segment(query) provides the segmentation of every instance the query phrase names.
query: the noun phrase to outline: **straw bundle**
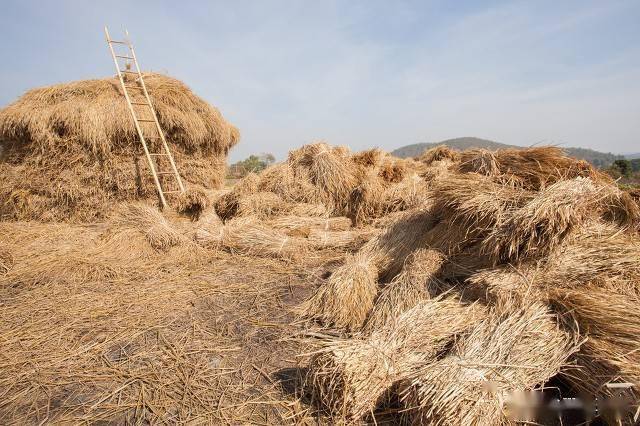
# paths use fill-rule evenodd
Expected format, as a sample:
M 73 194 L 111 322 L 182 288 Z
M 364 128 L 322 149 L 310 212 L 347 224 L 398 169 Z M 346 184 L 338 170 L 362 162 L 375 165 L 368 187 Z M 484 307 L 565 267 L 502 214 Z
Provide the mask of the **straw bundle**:
M 572 180 L 559 181 L 542 190 L 524 206 L 513 213 L 497 227 L 492 231 L 486 241 L 485 250 L 501 260 L 516 260 L 522 257 L 530 257 L 544 255 L 559 245 L 571 231 L 582 224 L 596 211 L 597 205 L 602 197 L 602 192 L 593 183 L 590 179 L 577 178 Z
M 221 194 L 219 196 L 214 202 L 214 207 L 219 217 L 225 220 L 232 218 L 237 214 L 240 198 L 246 195 L 258 192 L 258 185 L 261 178 L 256 174 L 252 172 L 246 176 L 235 184 L 232 190 Z
M 355 226 L 360 226 L 366 223 L 369 219 L 377 217 L 383 212 L 383 196 L 385 189 L 385 183 L 383 179 L 379 177 L 377 172 L 374 170 L 368 172 L 361 178 L 359 183 L 355 186 L 350 194 L 349 205 L 349 216 L 353 219 Z
M 548 253 L 560 244 L 572 230 L 583 226 L 589 219 L 601 216 L 612 219 L 610 213 L 617 214 L 622 226 L 625 223 L 636 223 L 635 211 L 627 211 L 627 214 L 622 214 L 625 210 L 622 205 L 614 205 L 613 202 L 622 201 L 618 196 L 620 191 L 611 185 L 597 187 L 589 178 L 576 178 L 555 183 L 542 190 L 524 206 L 516 211 L 500 226 L 495 228 L 487 238 L 484 250 L 502 260 L 515 260 L 525 257 L 539 256 Z
M 325 143 L 315 143 L 304 146 L 297 150 L 290 152 L 288 162 L 298 174 L 301 169 L 305 170 L 311 182 L 317 189 L 319 198 L 336 213 L 345 212 L 351 191 L 356 185 L 356 169 L 348 154 L 348 150 L 331 147 Z
M 307 237 L 310 245 L 318 249 L 325 249 L 329 248 L 340 249 L 346 249 L 353 250 L 358 249 L 364 244 L 379 233 L 379 231 L 375 229 L 341 230 L 343 231 L 327 231 L 319 229 L 311 229 L 309 232 Z
M 310 363 L 307 381 L 311 387 L 315 397 L 335 416 L 339 416 L 348 421 L 354 421 L 371 412 L 400 378 L 432 362 L 437 354 L 444 349 L 452 337 L 470 327 L 482 314 L 482 310 L 477 306 L 463 306 L 454 297 L 424 300 L 375 331 L 368 337 L 349 340 L 336 339 L 324 342 L 323 348 L 318 351 Z
M 578 368 L 567 373 L 567 379 L 580 389 L 596 396 L 608 392 L 604 385 L 609 382 L 621 381 L 640 386 L 640 314 L 638 308 L 640 301 L 640 294 L 619 293 L 603 288 L 601 283 L 594 282 L 575 289 L 554 289 L 549 296 L 574 316 L 581 331 L 587 338 L 576 357 Z
M 426 165 L 430 165 L 435 162 L 443 160 L 450 160 L 451 162 L 455 162 L 459 160 L 460 155 L 458 151 L 453 150 L 445 145 L 440 145 L 424 151 L 417 159 L 419 161 Z
M 254 216 L 260 219 L 265 219 L 288 210 L 288 204 L 280 197 L 278 195 L 271 192 L 257 192 L 255 193 L 242 195 L 237 201 L 237 209 L 234 217 Z
M 432 249 L 418 249 L 408 257 L 402 270 L 390 283 L 383 288 L 375 301 L 375 305 L 362 330 L 364 334 L 369 334 L 383 327 L 385 324 L 422 301 L 438 293 L 439 284 L 437 274 L 444 260 L 442 253 Z
M 516 306 L 526 300 L 546 300 L 544 289 L 546 283 L 544 271 L 534 265 L 525 264 L 513 265 L 508 264 L 489 269 L 483 269 L 471 274 L 465 281 L 464 292 L 465 296 L 484 301 L 495 306 Z
M 545 264 L 545 281 L 552 287 L 564 287 L 579 286 L 584 283 L 598 279 L 614 282 L 619 278 L 631 281 L 637 281 L 640 276 L 640 242 L 635 236 L 620 232 L 620 229 L 613 225 L 599 222 L 594 222 L 588 224 L 568 237 L 562 247 L 550 254 L 547 258 Z
M 323 231 L 348 231 L 351 227 L 351 220 L 345 217 L 334 217 L 328 218 L 287 215 L 273 218 L 265 222 L 272 228 L 283 230 L 288 233 L 294 235 L 298 235 L 308 237 L 312 230 Z
M 378 291 L 378 280 L 392 279 L 401 269 L 407 256 L 425 245 L 425 236 L 433 224 L 432 212 L 428 210 L 408 211 L 383 233 L 367 242 L 354 256 L 349 258 L 345 264 L 336 270 L 329 280 L 320 287 L 312 297 L 302 304 L 301 309 L 305 316 L 316 319 L 327 325 L 353 330 L 359 329 L 373 307 L 373 303 Z
M 211 203 L 205 192 L 199 189 L 187 189 L 184 193 L 180 194 L 175 207 L 178 212 L 192 217 L 192 219 L 197 220 L 205 209 L 209 207 Z
M 450 175 L 445 179 L 435 181 L 432 185 L 433 197 L 438 202 L 436 207 L 440 216 L 446 218 L 450 221 L 459 223 L 467 227 L 470 232 L 485 232 L 506 221 L 514 210 L 520 207 L 532 197 L 532 193 L 507 185 L 501 185 L 482 175 L 471 173 L 464 175 Z
M 372 306 L 377 292 L 377 283 L 378 271 L 374 263 L 360 252 L 347 257 L 343 265 L 336 269 L 327 282 L 320 286 L 313 296 L 301 305 L 300 309 L 304 316 L 315 319 L 326 325 L 332 325 L 336 327 L 351 330 L 356 330 L 362 325 Z
M 495 178 L 503 182 L 514 182 L 529 190 L 539 190 L 560 180 L 571 179 L 578 177 L 589 177 L 596 181 L 611 182 L 610 178 L 592 168 L 589 164 L 584 161 L 574 159 L 566 156 L 562 150 L 556 147 L 547 146 L 522 149 L 510 149 L 498 150 L 494 152 L 482 149 L 474 149 L 460 152 L 460 162 L 458 166 L 459 171 L 466 173 L 475 172 Z
M 103 218 L 116 201 L 156 197 L 156 191 L 146 161 L 142 158 L 135 128 L 117 80 L 113 79 L 81 81 L 32 90 L 0 112 L 0 139 L 4 140 L 5 152 L 0 167 L 3 178 L 0 188 L 0 216 L 11 219 L 72 220 L 93 220 Z M 180 81 L 157 74 L 145 75 L 145 82 L 162 127 L 180 171 L 183 159 L 187 170 L 198 169 L 193 173 L 184 175 L 186 182 L 208 188 L 215 188 L 221 185 L 224 175 L 223 167 L 228 150 L 238 142 L 239 132 L 224 120 L 218 111 L 196 96 Z M 142 123 L 147 135 L 154 135 L 153 123 Z M 170 170 L 164 160 L 160 160 L 162 170 Z M 159 147 L 151 146 L 152 152 L 159 152 Z M 139 109 L 139 117 L 149 113 Z
M 300 167 L 294 169 L 288 162 L 277 164 L 268 168 L 261 173 L 257 190 L 276 193 L 287 201 L 297 203 L 321 204 L 323 200 L 320 194 L 320 190 L 312 183 L 307 169 Z
M 241 217 L 230 220 L 220 227 L 207 229 L 203 228 L 196 230 L 195 239 L 201 246 L 214 249 L 222 247 L 232 252 L 263 257 L 272 257 L 288 259 L 301 259 L 308 250 L 308 244 L 303 238 L 291 237 L 264 225 L 253 217 Z
M 526 306 L 507 312 L 492 312 L 490 316 L 475 326 L 467 336 L 456 341 L 450 355 L 427 366 L 406 383 L 403 392 L 404 403 L 407 408 L 406 416 L 412 424 L 448 425 L 453 424 L 476 425 L 500 425 L 506 422 L 503 403 L 509 393 L 532 389 L 544 383 L 566 365 L 568 359 L 578 348 L 577 340 L 559 327 L 556 316 L 550 313 L 545 305 L 537 303 L 531 303 Z
M 300 203 L 293 203 L 290 207 L 288 214 L 292 216 L 301 217 L 310 217 L 325 218 L 329 217 L 329 212 L 326 207 L 322 204 Z
M 153 207 L 137 204 L 127 204 L 121 206 L 113 215 L 112 219 L 115 226 L 139 230 L 145 237 L 153 248 L 160 250 L 167 250 L 172 247 L 187 241 L 187 238 L 171 226 L 159 210 Z
M 405 163 L 401 161 L 395 161 L 389 157 L 388 159 L 384 160 L 380 167 L 378 174 L 385 182 L 390 183 L 398 183 L 402 181 L 406 175 L 407 169 Z
M 428 196 L 428 187 L 426 181 L 414 173 L 406 176 L 396 185 L 390 185 L 386 187 L 381 197 L 382 198 L 383 214 L 386 215 L 392 212 L 408 210 L 416 207 L 423 203 Z
M 372 149 L 363 151 L 355 153 L 351 156 L 352 161 L 357 165 L 370 168 L 378 169 L 382 163 L 385 158 L 389 155 L 381 150 L 377 148 Z

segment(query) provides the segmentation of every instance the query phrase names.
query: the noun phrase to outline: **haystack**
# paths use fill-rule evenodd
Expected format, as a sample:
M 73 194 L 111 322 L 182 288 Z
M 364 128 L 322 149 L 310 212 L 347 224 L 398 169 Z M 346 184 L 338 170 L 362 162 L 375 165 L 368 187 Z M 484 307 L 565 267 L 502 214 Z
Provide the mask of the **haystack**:
M 350 340 L 338 339 L 324 342 L 324 346 L 319 350 L 311 361 L 307 380 L 311 387 L 314 397 L 334 415 L 350 421 L 357 420 L 372 411 L 390 389 L 399 379 L 419 370 L 434 361 L 437 354 L 442 351 L 454 336 L 472 326 L 483 314 L 483 309 L 478 306 L 464 306 L 454 297 L 424 300 L 397 317 L 392 319 L 366 338 L 358 338 Z
M 0 112 L 0 140 L 4 140 L 5 152 L 0 163 L 0 217 L 7 219 L 74 220 L 88 221 L 104 217 L 113 203 L 124 200 L 145 199 L 157 200 L 157 194 L 129 111 L 117 79 L 80 81 L 32 90 Z M 187 186 L 194 185 L 206 188 L 218 188 L 223 182 L 227 152 L 239 139 L 239 131 L 223 119 L 219 111 L 194 94 L 181 81 L 158 74 L 147 74 L 145 82 L 162 128 Z M 156 135 L 153 123 L 141 123 L 146 135 Z M 149 117 L 148 107 L 139 104 L 136 108 L 139 117 Z M 171 170 L 162 159 L 159 165 L 160 170 Z M 152 143 L 151 152 L 160 152 L 159 147 Z M 171 187 L 168 179 L 164 188 Z

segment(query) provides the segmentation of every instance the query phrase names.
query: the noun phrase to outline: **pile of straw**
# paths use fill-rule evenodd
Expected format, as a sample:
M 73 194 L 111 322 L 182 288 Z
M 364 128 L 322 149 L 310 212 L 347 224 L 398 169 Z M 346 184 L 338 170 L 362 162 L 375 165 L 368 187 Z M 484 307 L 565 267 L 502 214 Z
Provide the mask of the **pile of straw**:
M 570 396 L 587 392 L 591 398 L 610 394 L 606 384 L 618 381 L 639 385 L 640 319 L 635 313 L 640 295 L 638 205 L 614 183 L 584 163 L 564 156 L 557 148 L 545 147 L 494 152 L 477 150 L 455 153 L 441 147 L 425 154 L 422 161 L 432 169 L 439 163 L 442 171 L 428 176 L 424 206 L 380 222 L 388 226 L 379 236 L 370 240 L 332 274 L 302 306 L 304 316 L 342 336 L 338 340 L 318 341 L 306 381 L 313 396 L 339 421 L 355 421 L 390 410 L 400 402 L 403 419 L 414 424 L 503 424 L 510 421 L 537 421 L 535 412 L 524 415 L 508 399 L 543 387 L 551 380 L 561 380 Z M 440 299 L 454 293 L 460 302 L 482 304 L 488 313 L 476 324 L 459 331 L 454 313 L 436 329 L 423 329 L 416 320 L 416 336 L 434 351 L 424 359 L 425 350 L 408 347 L 401 357 L 393 352 L 405 340 L 395 331 L 393 344 L 379 337 L 420 306 Z M 450 324 L 457 338 L 444 346 L 432 343 Z
M 4 142 L 4 154 L 0 163 L 0 173 L 3 177 L 0 187 L 0 217 L 7 219 L 69 220 L 86 221 L 104 218 L 117 201 L 139 199 L 156 199 L 156 190 L 129 111 L 117 79 L 79 81 L 31 90 L 15 102 L 0 111 L 0 137 Z M 239 139 L 239 131 L 224 120 L 219 111 L 195 95 L 180 81 L 158 74 L 147 74 L 145 82 L 162 128 L 187 186 L 194 184 L 210 189 L 218 188 L 223 182 L 227 152 Z M 157 135 L 153 123 L 142 123 L 145 135 Z M 139 117 L 149 117 L 148 107 L 137 105 Z M 175 190 L 173 178 L 167 178 L 164 187 Z M 160 170 L 170 170 L 168 163 L 160 160 Z M 159 147 L 152 144 L 151 152 L 160 152 Z
M 265 208 L 248 207 L 244 212 L 237 207 L 243 198 L 252 198 L 252 194 L 263 193 L 274 194 L 279 197 L 277 205 L 292 209 L 300 205 L 323 206 L 321 215 L 349 217 L 356 226 L 368 225 L 375 219 L 397 211 L 403 211 L 419 206 L 426 193 L 427 184 L 419 175 L 424 168 L 424 164 L 411 160 L 398 159 L 378 149 L 354 153 L 343 147 L 333 147 L 323 142 L 306 145 L 290 152 L 286 161 L 267 168 L 258 175 L 250 174 L 238 183 L 231 192 L 216 202 L 216 210 L 223 219 L 250 214 L 255 214 L 264 218 L 282 213 Z M 270 200 L 263 200 L 262 205 L 268 205 Z

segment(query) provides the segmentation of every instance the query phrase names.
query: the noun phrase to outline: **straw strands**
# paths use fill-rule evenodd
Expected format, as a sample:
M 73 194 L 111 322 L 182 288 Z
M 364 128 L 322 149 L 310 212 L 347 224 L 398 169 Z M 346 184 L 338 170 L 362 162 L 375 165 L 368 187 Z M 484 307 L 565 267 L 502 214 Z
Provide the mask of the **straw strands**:
M 455 335 L 465 330 L 482 316 L 482 309 L 477 306 L 464 306 L 453 297 L 424 300 L 392 320 L 366 338 L 347 340 L 338 339 L 323 342 L 323 346 L 311 360 L 307 380 L 315 398 L 329 410 L 333 415 L 348 421 L 354 421 L 371 412 L 390 389 L 400 378 L 430 363 Z
M 374 307 L 363 328 L 363 333 L 370 334 L 423 300 L 430 298 L 432 294 L 440 293 L 437 275 L 444 260 L 443 254 L 437 250 L 429 249 L 418 249 L 408 257 L 402 271 L 388 284 L 381 290 Z
M 586 341 L 577 355 L 578 368 L 567 372 L 566 376 L 576 386 L 592 395 L 607 391 L 605 384 L 609 382 L 621 381 L 640 386 L 640 315 L 637 308 L 640 301 L 640 292 L 633 293 L 612 291 L 597 281 L 575 289 L 556 289 L 551 292 L 552 299 L 567 309 L 579 324 L 581 333 L 586 337 Z M 617 288 L 624 288 L 619 283 Z
M 402 392 L 406 409 L 405 415 L 412 424 L 424 424 L 445 425 L 454 424 L 477 425 L 500 425 L 506 422 L 503 403 L 508 394 L 517 391 L 529 390 L 541 385 L 560 371 L 567 363 L 571 355 L 578 350 L 579 342 L 559 326 L 556 316 L 550 313 L 544 305 L 534 303 L 506 312 L 495 311 L 473 328 L 468 335 L 456 341 L 450 355 L 429 365 L 406 381 Z

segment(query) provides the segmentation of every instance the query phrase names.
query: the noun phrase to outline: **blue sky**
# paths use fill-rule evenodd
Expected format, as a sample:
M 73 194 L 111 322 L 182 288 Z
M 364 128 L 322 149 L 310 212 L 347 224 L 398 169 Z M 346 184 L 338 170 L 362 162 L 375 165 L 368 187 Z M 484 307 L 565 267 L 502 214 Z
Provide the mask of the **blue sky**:
M 101 27 L 107 23 L 114 38 L 128 27 L 143 69 L 165 72 L 186 82 L 195 92 L 220 109 L 225 117 L 241 129 L 242 141 L 232 152 L 232 160 L 258 152 L 272 152 L 281 159 L 289 149 L 318 139 L 359 149 L 375 146 L 390 150 L 414 142 L 430 142 L 458 136 L 476 136 L 519 145 L 547 143 L 617 152 L 640 152 L 640 1 L 525 1 L 521 2 L 423 1 L 130 1 L 2 1 L 0 54 L 3 62 L 0 77 L 0 105 L 7 105 L 31 87 L 73 80 L 104 77 L 115 73 Z

